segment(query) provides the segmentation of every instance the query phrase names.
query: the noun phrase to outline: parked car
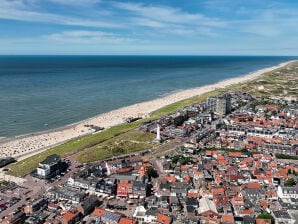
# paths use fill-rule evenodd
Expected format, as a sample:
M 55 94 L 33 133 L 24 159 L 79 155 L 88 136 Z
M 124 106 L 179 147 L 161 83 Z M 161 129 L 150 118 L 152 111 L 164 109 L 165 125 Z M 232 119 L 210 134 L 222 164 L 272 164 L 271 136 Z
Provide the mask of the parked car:
M 3 209 L 7 209 L 7 205 L 4 203 L 2 204 L 0 204 L 0 205 Z

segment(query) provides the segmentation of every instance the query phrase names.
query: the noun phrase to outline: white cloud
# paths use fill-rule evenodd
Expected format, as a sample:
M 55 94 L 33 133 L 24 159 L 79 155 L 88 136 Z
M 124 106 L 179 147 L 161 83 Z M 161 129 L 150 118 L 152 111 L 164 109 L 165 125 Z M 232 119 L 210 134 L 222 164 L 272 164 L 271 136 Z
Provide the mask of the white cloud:
M 279 30 L 274 27 L 270 26 L 258 25 L 255 25 L 251 26 L 245 27 L 243 31 L 248 33 L 255 34 L 260 36 L 269 37 L 274 37 L 279 35 L 280 34 Z
M 131 38 L 123 37 L 118 35 L 114 33 L 98 31 L 75 30 L 74 30 L 70 31 L 66 31 L 58 33 L 56 33 L 44 36 L 44 38 L 51 41 L 55 41 L 67 43 L 74 43 L 89 44 L 93 44 L 110 43 L 114 44 L 129 43 L 138 41 L 138 40 Z
M 265 8 L 252 10 L 247 8 L 241 8 L 240 12 L 237 12 L 246 17 L 240 20 L 231 21 L 229 22 L 231 27 L 239 32 L 255 34 L 255 35 L 265 37 L 265 38 L 272 37 L 276 37 L 281 36 L 285 34 L 290 34 L 294 35 L 297 31 L 296 27 L 298 22 L 296 11 L 294 10 L 282 8 L 278 9 Z
M 48 0 L 48 1 L 59 4 L 73 6 L 79 6 L 88 7 L 92 6 L 101 2 L 101 0 Z
M 146 18 L 147 20 L 156 21 L 162 22 L 170 24 L 186 24 L 196 26 L 201 26 L 222 27 L 226 26 L 224 22 L 216 18 L 210 18 L 205 16 L 201 14 L 194 14 L 185 12 L 180 9 L 176 8 L 159 6 L 146 6 L 142 4 L 126 3 L 118 2 L 113 5 L 120 9 L 128 11 L 134 13 L 136 15 L 141 16 L 142 19 Z
M 166 27 L 166 24 L 158 21 L 146 18 L 134 17 L 133 17 L 129 19 L 132 23 L 136 25 L 148 27 L 155 28 L 161 28 Z
M 0 18 L 7 19 L 32 22 L 41 22 L 57 24 L 77 26 L 92 27 L 116 28 L 122 27 L 120 24 L 107 21 L 100 21 L 100 19 L 94 20 L 88 19 L 84 19 L 61 15 L 57 14 L 33 11 L 24 1 L 11 1 L 5 0 L 1 2 L 0 13 Z

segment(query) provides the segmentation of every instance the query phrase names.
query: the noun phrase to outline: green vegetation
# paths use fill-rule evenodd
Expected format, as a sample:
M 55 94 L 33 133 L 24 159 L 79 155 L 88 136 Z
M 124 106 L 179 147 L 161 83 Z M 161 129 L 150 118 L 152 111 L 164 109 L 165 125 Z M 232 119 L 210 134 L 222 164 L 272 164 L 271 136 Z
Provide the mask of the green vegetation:
M 251 107 L 255 110 L 256 107 L 259 106 L 263 106 L 269 104 L 269 102 L 267 101 L 258 101 L 260 102 L 256 102 L 252 104 L 251 103 Z
M 150 133 L 132 130 L 130 131 L 116 136 L 100 143 L 87 149 L 82 152 L 76 157 L 79 162 L 89 162 L 96 161 L 108 158 L 114 156 L 118 156 L 122 154 L 125 154 L 138 151 L 153 149 L 153 150 L 158 147 L 158 145 L 150 144 L 149 141 L 154 139 L 155 135 Z
M 291 95 L 297 97 L 298 97 L 298 85 L 297 81 L 298 81 L 297 77 L 298 69 L 298 62 L 295 62 L 283 67 L 264 74 L 260 77 L 254 80 L 237 85 L 232 85 L 232 89 L 240 91 L 245 92 L 258 97 L 279 96 L 287 96 Z
M 91 148 L 103 142 L 113 138 L 127 132 L 132 129 L 138 127 L 142 122 L 146 121 L 145 119 L 135 122 L 127 124 L 121 124 L 110 128 L 105 131 L 76 138 L 58 146 L 52 148 L 46 151 L 40 153 L 28 158 L 8 166 L 9 170 L 8 174 L 22 177 L 31 172 L 38 166 L 39 162 L 43 161 L 48 155 L 56 154 L 60 155 L 64 157 L 85 150 L 83 149 Z M 102 157 L 105 158 L 110 155 L 105 152 L 104 151 Z
M 238 149 L 240 150 L 235 149 L 225 148 L 206 148 L 199 150 L 202 152 L 206 152 L 208 150 L 214 151 L 218 151 L 233 152 L 241 152 L 245 154 L 250 153 L 247 149 L 240 149 L 242 150 Z
M 268 214 L 259 214 L 257 217 L 257 218 L 262 219 L 268 219 L 272 220 L 273 223 L 274 221 L 274 217 L 272 215 Z
M 275 154 L 276 158 L 281 159 L 287 159 L 294 160 L 298 160 L 298 156 L 294 156 L 283 154 Z
M 294 179 L 292 178 L 288 179 L 284 184 L 284 186 L 290 187 L 296 185 L 296 183 Z
M 0 186 L 4 185 L 4 186 L 8 184 L 10 182 L 8 182 L 4 180 L 0 180 Z
M 249 82 L 231 85 L 225 88 L 219 89 L 194 97 L 184 100 L 175 103 L 164 107 L 152 113 L 149 118 L 140 120 L 127 124 L 118 125 L 99 133 L 87 135 L 82 137 L 78 137 L 63 144 L 52 148 L 48 150 L 16 163 L 9 165 L 9 175 L 24 176 L 34 170 L 40 161 L 44 160 L 49 155 L 54 154 L 58 154 L 64 157 L 72 154 L 79 153 L 77 157 L 78 161 L 83 162 L 87 162 L 94 161 L 130 152 L 148 149 L 149 145 L 145 142 L 148 136 L 141 140 L 138 140 L 137 134 L 132 134 L 136 138 L 135 143 L 133 137 L 126 142 L 122 139 L 128 136 L 124 135 L 131 131 L 146 121 L 158 119 L 163 116 L 170 114 L 186 106 L 203 101 L 209 96 L 213 96 L 232 90 L 246 92 L 255 96 L 264 96 L 278 95 L 282 96 L 291 95 L 298 97 L 297 81 L 298 63 L 296 62 L 285 67 L 266 73 L 257 79 Z M 298 157 L 291 156 L 291 158 L 285 158 L 288 159 L 298 159 Z
M 184 165 L 188 163 L 189 161 L 190 163 L 190 158 L 188 157 L 186 157 L 182 155 L 177 155 L 175 156 L 171 159 L 171 161 L 172 165 L 176 165 L 178 162 L 182 165 Z
M 158 176 L 157 172 L 156 171 L 153 167 L 148 167 L 147 170 L 148 175 L 149 179 L 153 178 L 157 178 Z

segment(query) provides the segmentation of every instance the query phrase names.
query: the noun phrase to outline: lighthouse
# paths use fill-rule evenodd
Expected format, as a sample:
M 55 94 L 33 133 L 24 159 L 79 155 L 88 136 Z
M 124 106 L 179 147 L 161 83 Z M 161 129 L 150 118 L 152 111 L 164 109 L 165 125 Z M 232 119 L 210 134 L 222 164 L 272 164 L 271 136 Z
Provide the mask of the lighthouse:
M 109 166 L 107 162 L 105 164 L 107 171 L 107 176 L 110 176 L 111 175 L 111 171 Z
M 163 142 L 162 141 L 160 134 L 160 128 L 159 124 L 157 124 L 156 131 L 156 138 L 152 141 L 154 142 L 159 143 Z
M 156 134 L 157 132 L 156 139 L 156 140 L 160 142 L 161 141 L 160 132 L 160 127 L 158 123 L 157 126 L 157 130 Z

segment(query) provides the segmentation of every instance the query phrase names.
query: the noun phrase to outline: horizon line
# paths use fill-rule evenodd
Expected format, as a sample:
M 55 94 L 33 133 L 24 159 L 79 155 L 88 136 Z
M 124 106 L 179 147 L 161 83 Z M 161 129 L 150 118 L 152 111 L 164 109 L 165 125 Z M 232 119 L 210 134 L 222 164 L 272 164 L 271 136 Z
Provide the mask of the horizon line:
M 166 57 L 175 56 L 188 56 L 207 57 L 219 57 L 217 56 L 226 57 L 236 57 L 234 56 L 241 57 L 298 57 L 298 55 L 265 55 L 267 54 L 262 55 L 236 54 L 209 54 L 211 55 L 207 54 L 0 54 L 0 58 L 2 56 L 146 56 L 168 56 Z

